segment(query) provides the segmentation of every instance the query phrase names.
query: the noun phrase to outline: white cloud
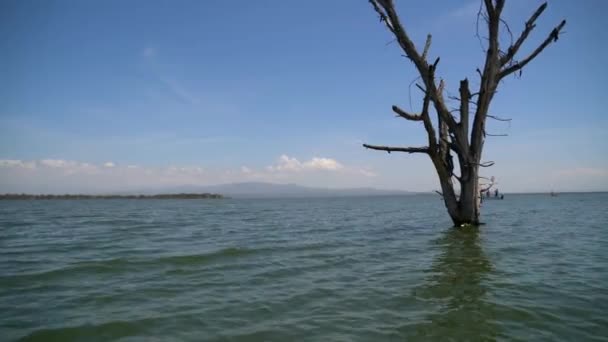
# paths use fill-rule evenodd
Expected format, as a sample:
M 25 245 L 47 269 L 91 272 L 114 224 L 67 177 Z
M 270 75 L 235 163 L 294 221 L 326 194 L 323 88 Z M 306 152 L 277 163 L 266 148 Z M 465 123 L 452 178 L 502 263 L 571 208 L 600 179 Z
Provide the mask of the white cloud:
M 207 185 L 251 181 L 294 183 L 311 186 L 347 187 L 353 185 L 370 184 L 364 180 L 374 176 L 373 172 L 356 167 L 348 167 L 332 158 L 314 157 L 305 161 L 286 155 L 281 155 L 275 164 L 266 168 L 256 168 L 245 166 L 232 169 L 205 168 L 195 165 L 172 165 L 161 167 L 148 167 L 131 164 L 120 165 L 110 161 L 95 164 L 86 162 L 58 159 L 46 159 L 34 161 L 12 160 L 0 160 L 0 192 L 32 192 L 36 193 L 53 192 L 103 192 L 166 188 L 187 185 Z
M 174 174 L 185 175 L 200 175 L 204 173 L 204 169 L 202 167 L 192 166 L 172 166 L 167 169 L 172 173 Z
M 310 161 L 301 162 L 294 157 L 290 157 L 286 155 L 281 155 L 279 159 L 275 165 L 268 166 L 266 170 L 273 172 L 283 171 L 290 172 L 288 171 L 295 172 L 310 170 L 322 170 L 335 171 L 343 169 L 345 167 L 342 164 L 333 159 L 329 158 L 325 158 L 313 157 Z
M 302 164 L 295 158 L 290 158 L 289 156 L 285 155 L 281 155 L 276 165 L 275 166 L 271 166 L 269 167 L 271 171 L 298 171 L 302 170 Z
M 16 169 L 29 170 L 37 170 L 40 172 L 45 172 L 42 170 L 56 170 L 69 175 L 76 173 L 95 173 L 97 170 L 97 166 L 87 163 L 82 162 L 58 159 L 44 159 L 37 161 L 24 161 L 20 160 L 0 161 L 0 166 L 9 166 Z
M 74 164 L 73 162 L 65 161 L 67 160 L 51 159 L 46 159 L 39 161 L 42 166 L 53 168 L 59 168 L 66 167 L 66 166 Z
M 0 168 L 4 167 L 5 168 L 16 168 L 31 169 L 35 169 L 36 167 L 36 162 L 32 161 L 26 162 L 19 160 L 0 160 Z
M 22 162 L 19 160 L 0 160 L 0 167 L 18 167 L 22 165 Z
M 315 157 L 309 161 L 303 164 L 304 167 L 316 170 L 329 170 L 333 171 L 343 169 L 343 165 L 333 159 L 327 158 L 319 158 Z

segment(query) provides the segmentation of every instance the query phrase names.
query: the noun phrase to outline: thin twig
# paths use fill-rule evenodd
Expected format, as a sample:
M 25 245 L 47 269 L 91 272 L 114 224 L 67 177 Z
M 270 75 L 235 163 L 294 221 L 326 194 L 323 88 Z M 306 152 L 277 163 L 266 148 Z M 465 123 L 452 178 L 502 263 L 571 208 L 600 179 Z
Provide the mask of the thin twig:
M 410 82 L 410 83 L 408 87 L 409 105 L 410 109 L 413 109 L 412 105 L 411 88 L 414 83 L 418 80 L 420 79 L 420 75 Z
M 476 20 L 476 32 L 475 36 L 478 40 L 482 51 L 485 52 L 486 50 L 483 45 L 482 40 L 479 34 L 479 18 L 481 17 L 485 19 L 487 22 L 487 17 L 484 16 L 482 12 L 483 12 L 483 1 L 480 0 L 480 4 L 479 9 L 477 13 Z
M 488 114 L 487 117 L 488 117 L 495 120 L 500 121 L 506 122 L 511 121 L 513 120 L 510 118 L 501 118 L 497 116 L 491 115 Z

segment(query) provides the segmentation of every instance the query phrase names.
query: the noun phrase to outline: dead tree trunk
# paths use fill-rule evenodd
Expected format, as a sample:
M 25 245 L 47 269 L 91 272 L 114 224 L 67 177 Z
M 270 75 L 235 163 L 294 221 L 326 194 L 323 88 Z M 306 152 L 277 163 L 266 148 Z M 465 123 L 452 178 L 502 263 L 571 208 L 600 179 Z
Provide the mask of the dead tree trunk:
M 479 171 L 480 167 L 492 166 L 493 162 L 482 162 L 482 152 L 486 135 L 485 125 L 489 110 L 491 102 L 500 81 L 507 76 L 519 71 L 538 55 L 552 42 L 556 41 L 566 22 L 565 20 L 552 30 L 546 39 L 527 56 L 517 61 L 515 56 L 535 26 L 535 22 L 545 9 L 547 4 L 542 4 L 527 21 L 521 35 L 505 50 L 501 50 L 499 43 L 500 26 L 507 24 L 500 18 L 506 0 L 483 0 L 484 8 L 478 15 L 485 19 L 488 31 L 488 41 L 485 64 L 483 70 L 476 69 L 481 77 L 479 90 L 472 95 L 467 78 L 460 81 L 459 94 L 459 119 L 452 115 L 443 98 L 444 86 L 443 80 L 437 82 L 436 73 L 439 60 L 438 56 L 431 65 L 427 59 L 431 43 L 431 35 L 428 35 L 422 54 L 418 51 L 401 23 L 392 0 L 368 0 L 392 34 L 405 54 L 414 64 L 422 81 L 418 86 L 425 93 L 421 112 L 417 114 L 409 113 L 396 106 L 391 107 L 397 115 L 407 120 L 423 122 L 428 138 L 428 145 L 421 147 L 395 147 L 364 144 L 366 148 L 389 152 L 423 153 L 429 155 L 438 175 L 441 187 L 441 194 L 449 214 L 456 226 L 471 224 L 476 225 L 480 222 L 480 198 Z M 452 152 L 458 157 L 459 172 L 455 173 Z M 436 130 L 430 114 L 431 109 L 437 114 Z M 457 188 L 454 184 L 454 180 L 459 183 Z M 473 115 L 471 124 L 469 115 Z

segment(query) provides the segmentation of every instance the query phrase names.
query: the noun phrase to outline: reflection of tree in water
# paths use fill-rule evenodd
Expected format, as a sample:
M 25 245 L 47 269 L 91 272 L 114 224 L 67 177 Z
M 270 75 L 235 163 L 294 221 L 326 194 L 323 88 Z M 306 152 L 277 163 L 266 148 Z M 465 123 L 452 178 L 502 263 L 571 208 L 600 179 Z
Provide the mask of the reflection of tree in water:
M 432 337 L 444 339 L 469 340 L 492 340 L 498 336 L 498 328 L 493 322 L 493 305 L 485 299 L 488 289 L 485 279 L 492 270 L 492 265 L 483 252 L 479 239 L 479 232 L 475 227 L 466 229 L 451 229 L 438 239 L 437 243 L 440 247 L 440 253 L 431 266 L 426 283 L 420 288 L 416 289 L 415 294 L 418 299 L 429 303 L 429 307 L 435 307 L 434 312 L 429 315 L 426 322 L 418 325 L 415 333 L 417 337 L 427 338 Z

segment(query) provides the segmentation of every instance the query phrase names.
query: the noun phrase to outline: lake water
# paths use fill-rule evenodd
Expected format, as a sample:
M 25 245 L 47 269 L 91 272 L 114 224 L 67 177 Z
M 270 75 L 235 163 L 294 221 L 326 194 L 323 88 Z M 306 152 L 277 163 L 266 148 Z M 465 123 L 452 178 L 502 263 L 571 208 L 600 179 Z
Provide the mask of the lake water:
M 4 201 L 0 202 L 0 340 L 47 341 L 312 341 L 463 340 L 608 341 L 608 194 L 526 195 L 506 195 L 505 200 L 484 202 L 483 219 L 487 224 L 477 229 L 454 230 L 437 195 L 393 197 L 298 199 Z

